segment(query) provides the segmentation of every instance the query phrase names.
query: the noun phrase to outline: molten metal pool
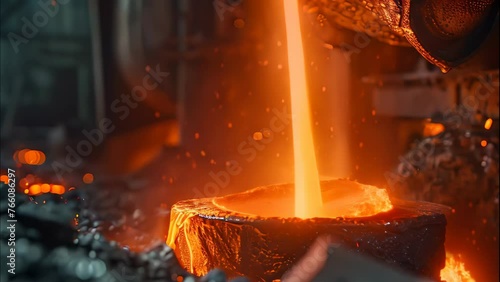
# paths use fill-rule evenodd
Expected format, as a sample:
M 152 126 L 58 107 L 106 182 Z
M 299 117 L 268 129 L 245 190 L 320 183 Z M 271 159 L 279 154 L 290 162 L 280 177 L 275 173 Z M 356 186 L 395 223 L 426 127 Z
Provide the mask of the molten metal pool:
M 365 254 L 395 267 L 423 277 L 440 281 L 440 271 L 445 265 L 445 251 L 444 247 L 446 224 L 443 206 L 428 203 L 394 200 L 385 202 L 385 190 L 347 180 L 332 180 L 320 182 L 324 201 L 323 210 L 324 217 L 302 219 L 293 216 L 294 188 L 292 184 L 276 185 L 256 188 L 242 193 L 216 198 L 195 199 L 179 202 L 172 207 L 171 221 L 167 243 L 174 249 L 182 265 L 188 270 L 198 275 L 202 275 L 214 268 L 222 268 L 231 276 L 245 275 L 255 281 L 270 281 L 278 279 L 304 255 L 308 248 L 319 235 L 327 234 L 332 235 L 354 252 Z M 334 210 L 335 214 L 328 215 L 329 210 Z M 336 209 L 329 209 L 333 205 Z

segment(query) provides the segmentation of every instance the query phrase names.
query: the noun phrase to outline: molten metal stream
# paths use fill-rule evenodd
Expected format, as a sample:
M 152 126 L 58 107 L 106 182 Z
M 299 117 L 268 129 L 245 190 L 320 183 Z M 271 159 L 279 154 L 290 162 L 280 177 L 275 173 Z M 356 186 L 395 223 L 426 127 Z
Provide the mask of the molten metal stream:
M 319 217 L 322 205 L 322 198 L 312 135 L 308 95 L 307 85 L 305 72 L 304 53 L 302 43 L 298 1 L 283 0 L 286 28 L 290 85 L 291 102 L 293 121 L 294 164 L 295 170 L 295 216 L 301 218 Z

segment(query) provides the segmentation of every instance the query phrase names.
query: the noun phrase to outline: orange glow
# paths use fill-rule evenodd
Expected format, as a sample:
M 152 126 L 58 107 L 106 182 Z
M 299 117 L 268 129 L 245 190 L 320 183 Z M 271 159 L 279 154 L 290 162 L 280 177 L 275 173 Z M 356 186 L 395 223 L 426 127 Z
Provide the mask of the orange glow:
M 491 118 L 489 118 L 485 121 L 484 127 L 487 131 L 488 130 L 491 128 L 493 121 Z
M 31 151 L 26 152 L 24 156 L 24 160 L 23 161 L 27 164 L 37 164 L 40 160 L 40 156 L 38 152 L 33 150 L 29 150 Z
M 239 19 L 234 20 L 233 25 L 235 26 L 233 27 L 239 28 L 240 28 L 240 29 L 245 27 L 245 22 L 244 20 L 239 18 Z
M 486 147 L 488 143 L 486 140 L 482 140 L 480 143 L 482 147 Z
M 45 183 L 41 185 L 41 191 L 44 193 L 46 193 L 50 192 L 50 191 L 51 188 L 49 184 Z
M 260 132 L 255 132 L 253 135 L 253 139 L 257 141 L 262 140 L 263 138 L 263 134 Z
M 476 280 L 472 277 L 470 273 L 465 267 L 464 263 L 460 261 L 460 254 L 457 259 L 453 254 L 446 252 L 446 263 L 445 267 L 441 271 L 441 280 L 448 282 L 475 282 Z
M 354 185 L 349 193 L 349 199 L 345 199 L 341 194 L 331 197 L 332 201 L 324 204 L 320 184 L 316 161 L 311 124 L 311 115 L 308 96 L 308 88 L 306 78 L 302 37 L 300 22 L 298 1 L 283 0 L 286 28 L 291 102 L 293 121 L 292 119 L 294 155 L 295 188 L 294 203 L 294 216 L 300 218 L 323 217 L 331 217 L 340 215 L 354 217 L 367 216 L 390 210 L 392 206 L 387 191 L 373 186 L 367 185 L 350 183 L 345 185 Z M 365 144 L 360 143 L 360 148 Z M 372 115 L 376 114 L 374 109 Z
M 445 130 L 444 125 L 439 123 L 426 123 L 424 129 L 424 133 L 422 134 L 426 137 L 434 136 L 439 134 Z
M 40 165 L 44 163 L 46 159 L 46 158 L 45 154 L 41 151 L 37 150 L 25 149 L 21 149 L 23 150 L 16 151 L 13 156 L 13 159 L 18 162 L 22 164 L 33 165 Z
M 7 175 L 1 175 L 0 178 L 0 182 L 3 182 L 4 184 L 8 184 L 8 179 L 9 179 Z
M 295 216 L 302 218 L 313 217 L 318 216 L 322 205 L 322 198 L 315 155 L 312 134 L 307 85 L 305 72 L 304 53 L 302 43 L 298 1 L 283 0 L 285 17 L 288 54 L 288 65 L 290 85 L 291 103 L 293 118 L 292 126 L 293 130 L 294 155 L 295 177 Z
M 25 178 L 20 179 L 19 184 L 20 187 L 23 188 L 29 188 L 30 184 L 33 184 L 35 181 L 36 180 L 34 175 L 33 174 L 29 174 L 24 177 Z
M 37 151 L 39 155 L 40 158 L 39 161 L 35 164 L 39 165 L 43 165 L 41 164 L 45 163 L 46 159 L 46 157 L 44 153 L 40 151 Z
M 30 186 L 29 190 L 29 194 L 32 195 L 36 195 L 40 194 L 42 190 L 41 191 L 41 186 L 38 184 L 34 184 Z
M 83 177 L 82 179 L 84 183 L 89 184 L 93 182 L 94 181 L 94 177 L 92 173 L 86 173 Z
M 361 217 L 368 217 L 383 212 L 390 211 L 393 207 L 386 190 L 373 186 L 359 183 L 355 181 L 340 179 L 335 180 L 325 181 L 321 182 L 322 192 L 322 197 L 324 202 L 322 208 L 317 211 L 319 217 L 329 218 L 344 217 L 350 218 Z M 236 211 L 243 214 L 251 216 L 274 217 L 289 218 L 295 216 L 293 205 L 295 201 L 293 187 L 290 187 L 290 194 L 286 193 L 280 193 L 280 198 L 269 197 L 269 198 L 252 197 L 251 194 L 263 187 L 259 187 L 240 194 L 240 197 L 233 195 L 220 198 L 214 198 L 212 202 L 213 204 L 223 210 Z M 263 200 L 266 204 L 262 204 Z
M 26 178 L 22 178 L 19 182 L 20 187 L 23 188 L 28 188 L 29 186 L 29 182 Z
M 65 191 L 65 187 L 61 185 L 52 185 L 51 188 L 51 193 L 56 194 L 63 194 Z
M 28 151 L 30 150 L 28 149 L 21 149 L 23 150 L 19 150 L 14 153 L 13 158 L 15 161 L 20 162 L 22 162 L 19 160 L 24 159 L 24 154 Z
M 24 189 L 24 193 L 29 195 L 31 196 L 35 196 L 44 193 L 63 194 L 65 191 L 65 187 L 61 185 L 55 184 L 50 184 L 46 183 L 40 184 L 35 184 L 29 185 L 26 181 L 26 186 L 29 186 L 29 188 Z

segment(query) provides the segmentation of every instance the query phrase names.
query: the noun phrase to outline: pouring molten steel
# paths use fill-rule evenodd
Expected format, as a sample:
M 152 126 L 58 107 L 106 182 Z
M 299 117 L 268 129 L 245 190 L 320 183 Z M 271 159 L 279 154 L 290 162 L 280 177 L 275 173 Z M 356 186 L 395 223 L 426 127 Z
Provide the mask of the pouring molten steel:
M 286 27 L 291 101 L 292 106 L 295 179 L 295 217 L 303 218 L 322 217 L 332 217 L 345 216 L 349 217 L 368 216 L 387 211 L 392 208 L 387 192 L 374 186 L 349 184 L 349 187 L 332 193 L 339 193 L 338 197 L 324 206 L 318 174 L 312 134 L 307 84 L 305 72 L 304 55 L 300 22 L 298 1 L 291 1 L 283 0 Z
M 298 1 L 283 0 L 286 23 L 292 113 L 295 177 L 295 184 L 273 185 L 223 197 L 187 200 L 175 204 L 172 208 L 167 244 L 173 248 L 183 266 L 196 275 L 203 275 L 216 266 L 222 268 L 231 276 L 244 275 L 256 281 L 271 281 L 279 278 L 297 261 L 320 234 L 331 234 L 354 252 L 368 255 L 411 273 L 437 280 L 445 259 L 444 245 L 446 220 L 441 206 L 428 203 L 419 203 L 390 200 L 387 191 L 376 187 L 342 179 L 320 182 L 315 157 L 300 25 Z

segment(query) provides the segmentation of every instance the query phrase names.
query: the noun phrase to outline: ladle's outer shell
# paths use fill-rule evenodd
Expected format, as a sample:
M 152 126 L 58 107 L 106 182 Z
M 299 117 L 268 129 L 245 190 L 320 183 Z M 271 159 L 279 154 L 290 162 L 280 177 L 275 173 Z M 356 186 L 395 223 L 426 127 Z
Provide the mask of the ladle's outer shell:
M 214 205 L 212 198 L 181 201 L 172 207 L 170 227 L 167 243 L 173 248 L 181 263 L 187 270 L 197 275 L 203 275 L 213 268 L 221 268 L 231 276 L 245 275 L 254 281 L 270 281 L 278 279 L 300 259 L 318 236 L 322 234 L 331 234 L 341 243 L 348 247 L 351 251 L 367 255 L 387 264 L 422 277 L 427 277 L 440 282 L 440 271 L 445 265 L 445 251 L 444 247 L 446 223 L 443 207 L 430 203 L 393 200 L 394 207 L 391 211 L 364 218 L 317 218 L 304 220 L 296 218 L 265 218 L 246 215 L 224 210 Z M 293 193 L 293 185 L 274 185 L 245 192 L 245 196 L 251 197 L 265 192 L 274 193 Z M 328 182 L 323 182 L 321 187 L 330 186 Z

